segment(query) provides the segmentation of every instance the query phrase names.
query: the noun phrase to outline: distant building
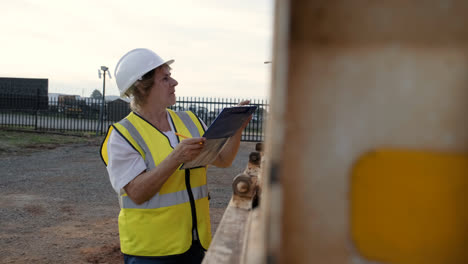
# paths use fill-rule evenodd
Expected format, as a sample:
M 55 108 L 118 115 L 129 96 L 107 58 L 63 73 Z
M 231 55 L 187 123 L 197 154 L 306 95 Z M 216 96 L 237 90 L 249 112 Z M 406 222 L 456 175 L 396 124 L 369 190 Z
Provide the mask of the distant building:
M 59 93 L 48 93 L 48 97 L 49 101 L 58 101 L 58 97 L 63 94 Z
M 60 98 L 64 96 L 72 96 L 76 99 L 74 100 L 78 100 L 82 97 L 78 95 L 72 95 L 61 93 L 48 93 L 49 106 L 50 105 L 58 105 Z
M 130 107 L 129 100 L 127 99 L 119 98 L 112 101 L 107 102 L 107 120 L 116 121 L 118 121 L 122 119 L 127 116 L 130 112 Z
M 108 102 L 113 101 L 119 99 L 121 99 L 125 101 L 129 102 L 129 99 L 127 98 L 121 98 L 120 96 L 112 95 L 109 95 L 105 96 L 105 101 Z
M 48 96 L 49 100 L 58 100 L 59 96 L 67 95 L 67 96 L 70 94 L 58 93 L 48 93 Z M 77 99 L 79 99 L 82 97 L 78 95 L 71 95 L 69 96 L 73 96 Z
M 48 79 L 20 78 L 0 78 L 0 109 L 24 109 L 28 110 L 43 109 L 48 109 Z

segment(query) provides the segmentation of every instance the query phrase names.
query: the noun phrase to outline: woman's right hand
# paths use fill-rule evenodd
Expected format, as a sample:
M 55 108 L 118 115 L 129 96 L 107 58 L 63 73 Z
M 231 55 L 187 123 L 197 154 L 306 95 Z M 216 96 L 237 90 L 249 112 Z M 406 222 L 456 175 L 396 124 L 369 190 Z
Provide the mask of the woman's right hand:
M 200 137 L 198 138 L 190 138 L 182 140 L 176 147 L 173 152 L 172 154 L 178 163 L 184 163 L 190 161 L 191 161 L 196 158 L 204 147 L 204 143 L 206 140 L 206 138 Z

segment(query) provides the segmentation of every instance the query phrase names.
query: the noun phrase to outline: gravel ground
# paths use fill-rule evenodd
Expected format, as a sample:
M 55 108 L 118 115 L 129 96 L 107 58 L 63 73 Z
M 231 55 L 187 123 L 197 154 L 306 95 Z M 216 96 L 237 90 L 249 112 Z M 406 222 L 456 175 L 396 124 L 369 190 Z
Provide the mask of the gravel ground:
M 117 216 L 119 211 L 117 196 L 110 185 L 106 171 L 98 153 L 100 142 L 91 140 L 87 143 L 75 144 L 57 147 L 29 149 L 23 153 L 0 152 L 0 190 L 2 194 L 0 201 L 0 263 L 123 263 L 118 238 Z M 232 194 L 231 184 L 234 177 L 246 168 L 249 153 L 255 150 L 255 143 L 243 142 L 232 167 L 225 169 L 211 167 L 208 171 L 213 235 Z

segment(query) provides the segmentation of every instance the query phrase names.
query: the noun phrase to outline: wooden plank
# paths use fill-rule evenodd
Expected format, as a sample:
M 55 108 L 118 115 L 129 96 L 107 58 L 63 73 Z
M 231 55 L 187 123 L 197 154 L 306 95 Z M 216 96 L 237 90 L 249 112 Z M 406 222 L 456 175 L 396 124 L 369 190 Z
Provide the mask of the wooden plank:
M 438 0 L 420 1 L 364 1 L 323 1 L 277 0 L 271 106 L 267 129 L 266 156 L 270 164 L 266 165 L 261 207 L 266 206 L 262 221 L 266 228 L 267 255 L 270 261 L 280 263 L 370 263 L 359 254 L 350 238 L 350 213 L 349 180 L 354 163 L 363 153 L 383 147 L 394 147 L 453 152 L 468 152 L 468 125 L 466 121 L 468 90 L 468 47 L 468 2 L 459 0 L 449 1 Z M 439 263 L 455 263 L 448 260 Z M 464 245 L 456 245 L 462 250 Z
M 240 263 L 241 253 L 243 248 L 243 244 L 245 240 L 245 229 L 250 210 L 236 207 L 231 200 L 217 229 L 217 231 L 207 252 L 203 262 L 205 264 L 217 264 L 221 263 L 228 264 Z

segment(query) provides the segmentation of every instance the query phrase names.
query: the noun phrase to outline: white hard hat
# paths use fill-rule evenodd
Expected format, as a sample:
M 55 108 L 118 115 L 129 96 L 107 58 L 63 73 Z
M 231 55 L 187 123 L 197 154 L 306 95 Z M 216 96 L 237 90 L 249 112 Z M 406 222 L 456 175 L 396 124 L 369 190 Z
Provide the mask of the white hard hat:
M 145 74 L 154 69 L 164 64 L 170 64 L 174 62 L 174 60 L 170 60 L 166 61 L 164 60 L 154 52 L 148 49 L 140 48 L 129 51 L 118 62 L 116 66 L 114 74 L 121 97 L 124 96 L 125 92 L 139 79 Z

